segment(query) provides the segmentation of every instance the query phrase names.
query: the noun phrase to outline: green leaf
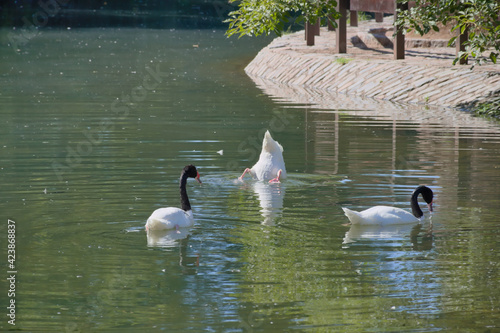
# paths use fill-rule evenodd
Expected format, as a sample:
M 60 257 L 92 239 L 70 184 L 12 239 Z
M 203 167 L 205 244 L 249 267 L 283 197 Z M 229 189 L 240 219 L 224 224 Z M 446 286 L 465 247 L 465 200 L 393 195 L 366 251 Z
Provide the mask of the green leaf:
M 497 54 L 493 52 L 490 53 L 490 58 L 493 63 L 496 64 L 497 58 Z
M 453 37 L 448 41 L 447 47 L 448 46 L 449 47 L 451 47 L 457 38 L 457 36 Z
M 500 54 L 500 19 L 498 14 L 500 10 L 500 0 L 415 0 L 416 5 L 408 10 L 399 12 L 396 22 L 408 31 L 412 30 L 421 35 L 433 30 L 438 32 L 440 25 L 453 22 L 451 30 L 456 33 L 464 33 L 469 30 L 466 53 L 460 55 L 460 57 L 472 57 L 476 54 L 475 63 L 480 64 L 481 54 L 485 50 L 494 50 L 493 54 L 489 53 L 489 59 L 496 61 Z M 340 15 L 335 9 L 338 0 L 333 1 L 323 0 L 228 0 L 229 3 L 236 3 L 238 8 L 229 13 L 226 21 L 228 25 L 227 35 L 256 35 L 273 33 L 282 34 L 284 29 L 290 29 L 291 24 L 300 24 L 306 20 L 314 22 L 318 19 L 324 20 L 328 16 L 335 18 Z M 456 36 L 449 40 L 448 45 L 456 43 Z M 409 0 L 396 0 L 400 3 L 407 3 Z

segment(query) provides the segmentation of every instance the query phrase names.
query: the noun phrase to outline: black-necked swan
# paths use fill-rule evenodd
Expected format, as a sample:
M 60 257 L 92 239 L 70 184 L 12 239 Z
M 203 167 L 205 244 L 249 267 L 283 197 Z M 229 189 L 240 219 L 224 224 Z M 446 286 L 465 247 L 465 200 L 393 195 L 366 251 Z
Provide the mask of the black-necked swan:
M 360 212 L 355 211 L 342 207 L 345 214 L 353 225 L 380 225 L 401 224 L 412 223 L 421 221 L 423 213 L 418 204 L 418 197 L 421 193 L 424 200 L 427 204 L 430 212 L 432 212 L 433 193 L 431 189 L 425 186 L 419 186 L 413 193 L 410 201 L 412 213 L 402 209 L 388 206 L 375 206 Z
M 285 179 L 287 175 L 283 158 L 283 147 L 276 141 L 272 138 L 270 133 L 267 130 L 263 140 L 261 153 L 258 162 L 250 169 L 246 168 L 243 173 L 238 179 L 243 181 L 243 177 L 248 173 L 255 179 L 264 181 L 269 180 L 270 183 L 279 183 L 281 179 Z
M 191 227 L 194 223 L 194 219 L 189 200 L 187 195 L 186 188 L 187 178 L 194 178 L 201 184 L 200 176 L 195 166 L 191 165 L 188 165 L 183 168 L 180 178 L 180 194 L 181 208 L 173 207 L 160 208 L 154 211 L 147 221 L 146 226 L 146 230 L 161 230 L 185 227 Z

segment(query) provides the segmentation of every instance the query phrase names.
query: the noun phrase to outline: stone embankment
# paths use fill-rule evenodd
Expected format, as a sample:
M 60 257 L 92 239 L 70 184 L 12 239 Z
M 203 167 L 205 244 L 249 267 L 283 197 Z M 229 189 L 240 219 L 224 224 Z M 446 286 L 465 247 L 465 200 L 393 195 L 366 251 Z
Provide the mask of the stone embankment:
M 452 65 L 455 49 L 444 47 L 446 41 L 423 39 L 418 40 L 406 39 L 405 60 L 393 60 L 391 36 L 391 22 L 377 23 L 373 21 L 365 21 L 358 27 L 348 27 L 348 49 L 346 54 L 335 54 L 335 33 L 322 27 L 320 35 L 315 37 L 315 46 L 306 46 L 303 31 L 277 38 L 261 51 L 245 69 L 246 73 L 251 77 L 267 80 L 275 83 L 319 89 L 337 93 L 348 94 L 398 102 L 458 107 L 485 101 L 500 93 L 500 65 L 489 64 L 475 67 L 468 66 Z M 420 46 L 432 45 L 437 47 L 425 48 Z

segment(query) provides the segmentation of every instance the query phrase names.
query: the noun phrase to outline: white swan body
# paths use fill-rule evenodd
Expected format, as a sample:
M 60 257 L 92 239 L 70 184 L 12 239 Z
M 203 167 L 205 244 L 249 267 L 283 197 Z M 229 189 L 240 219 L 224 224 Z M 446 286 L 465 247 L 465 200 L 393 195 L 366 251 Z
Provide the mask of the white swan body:
M 201 184 L 200 176 L 194 165 L 187 165 L 182 171 L 179 184 L 181 204 L 181 208 L 173 207 L 160 208 L 155 210 L 148 219 L 145 226 L 147 231 L 154 230 L 178 229 L 192 226 L 194 223 L 194 219 L 189 200 L 187 195 L 186 188 L 187 178 L 194 178 Z
M 160 208 L 154 211 L 147 221 L 146 227 L 150 230 L 162 230 L 178 228 L 191 227 L 194 223 L 194 219 L 192 210 L 185 211 L 179 208 L 175 207 L 167 207 L 165 208 Z
M 407 211 L 399 208 L 384 206 L 375 206 L 360 212 L 355 211 L 342 207 L 345 214 L 353 225 L 381 225 L 404 224 L 419 222 L 420 220 Z
M 241 181 L 246 173 L 250 173 L 253 178 L 261 181 L 280 182 L 280 179 L 285 179 L 287 176 L 283 155 L 283 147 L 276 141 L 272 137 L 268 130 L 266 132 L 263 140 L 261 153 L 257 162 L 251 169 L 247 168 L 239 178 Z
M 413 223 L 421 221 L 423 217 L 423 213 L 418 204 L 418 197 L 420 193 L 428 206 L 430 212 L 432 212 L 433 193 L 431 189 L 425 186 L 419 186 L 413 193 L 411 197 L 410 202 L 412 213 L 402 209 L 388 206 L 375 206 L 360 212 L 355 211 L 342 207 L 345 214 L 353 225 L 388 225 Z

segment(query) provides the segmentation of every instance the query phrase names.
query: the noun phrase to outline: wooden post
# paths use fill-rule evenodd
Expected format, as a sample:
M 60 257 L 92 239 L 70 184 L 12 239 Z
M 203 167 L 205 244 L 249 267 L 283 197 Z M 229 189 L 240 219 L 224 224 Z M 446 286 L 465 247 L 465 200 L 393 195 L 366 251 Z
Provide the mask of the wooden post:
M 394 59 L 396 60 L 405 58 L 405 38 L 401 30 L 402 27 L 395 24 L 394 26 L 396 30 L 396 34 L 394 37 Z M 394 0 L 395 4 L 394 9 L 394 21 L 396 21 L 397 17 L 397 11 L 403 9 L 402 5 L 397 2 L 397 0 Z
M 468 39 L 468 29 L 465 29 L 464 33 L 462 35 L 459 29 L 458 31 L 458 35 L 456 41 L 455 39 L 456 49 L 456 55 L 458 56 L 460 51 L 465 51 L 465 44 L 464 44 Z M 461 65 L 465 65 L 469 62 L 468 61 L 467 59 L 459 59 L 459 62 L 457 62 Z
M 340 14 L 340 18 L 335 22 L 337 22 L 336 37 L 336 53 L 347 53 L 346 30 L 346 20 L 347 0 L 338 0 L 337 6 L 337 10 Z
M 328 31 L 334 31 L 335 29 L 335 28 L 331 22 L 331 18 L 332 20 L 331 16 L 330 16 L 327 21 Z
M 358 25 L 358 12 L 356 11 L 350 10 L 350 26 L 355 27 L 359 26 Z
M 306 45 L 309 46 L 313 46 L 315 42 L 314 40 L 315 38 L 315 30 L 314 25 L 308 22 L 306 22 L 305 30 L 306 38 Z
M 383 22 L 383 13 L 379 12 L 376 12 L 375 15 L 375 21 L 378 22 Z

